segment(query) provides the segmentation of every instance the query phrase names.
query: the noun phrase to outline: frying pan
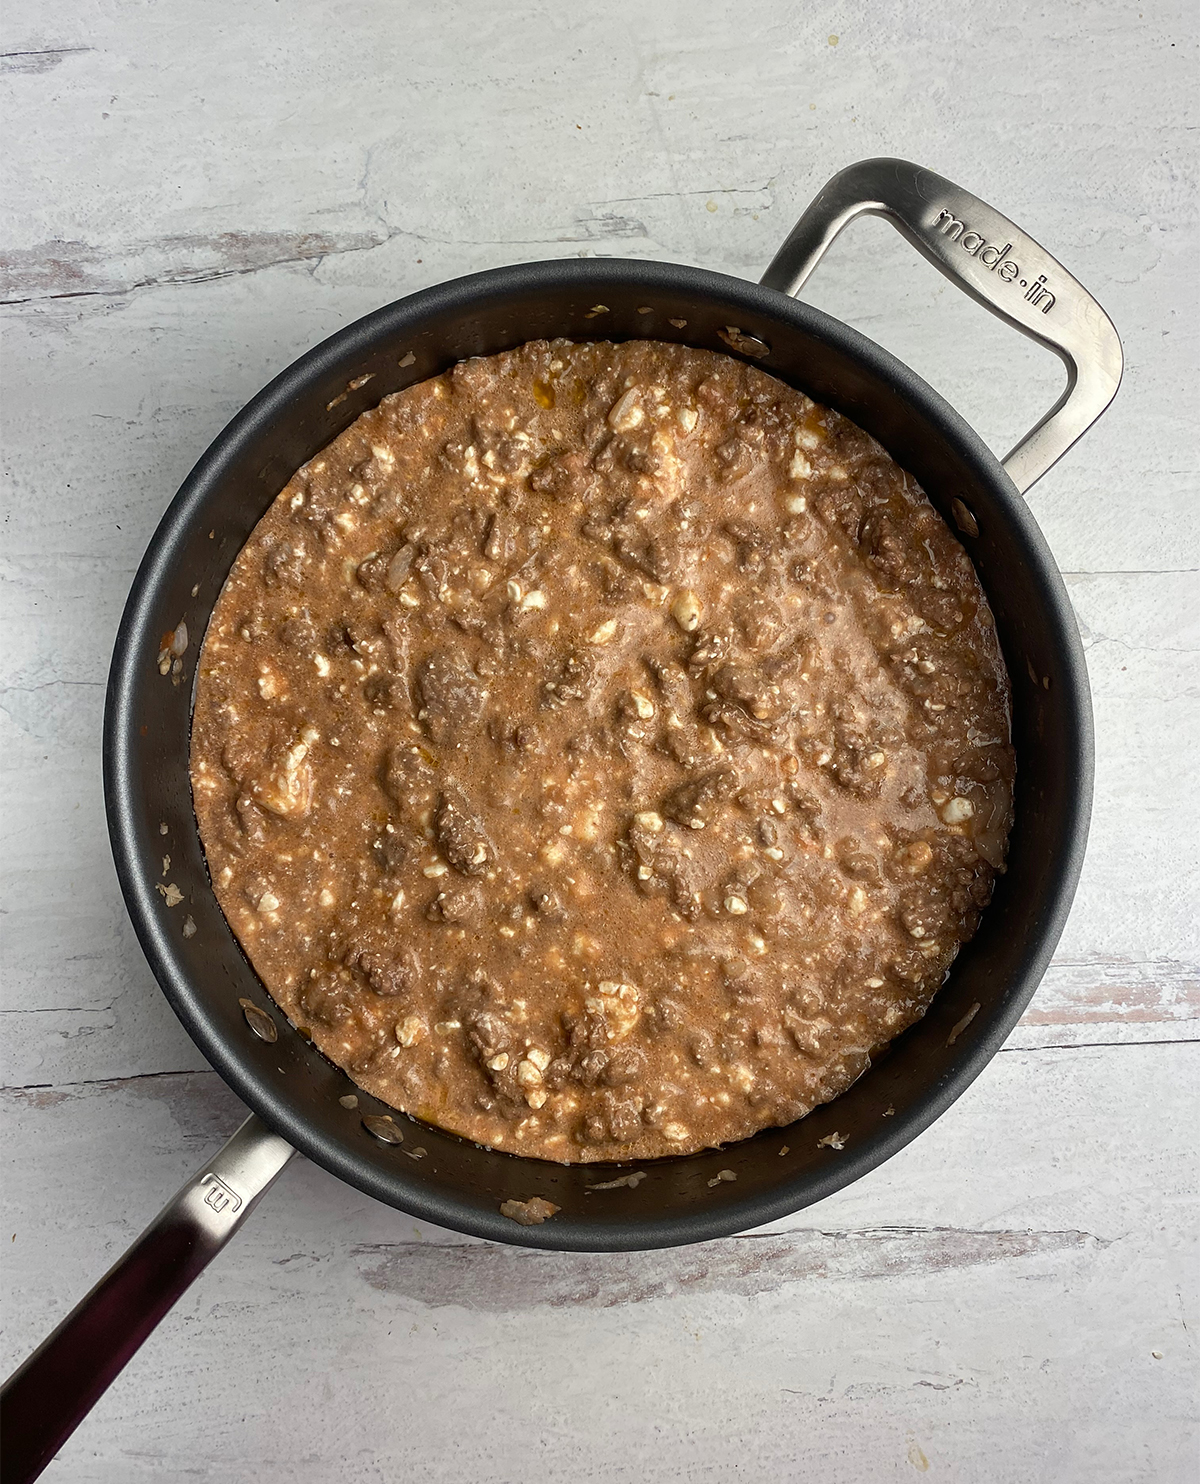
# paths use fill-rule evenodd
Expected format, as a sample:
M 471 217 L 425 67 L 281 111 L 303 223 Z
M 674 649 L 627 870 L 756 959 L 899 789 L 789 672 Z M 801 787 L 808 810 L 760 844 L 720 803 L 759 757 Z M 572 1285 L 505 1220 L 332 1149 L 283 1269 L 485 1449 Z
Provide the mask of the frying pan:
M 1104 411 L 1119 386 L 1123 358 L 1115 329 L 1094 298 L 1036 242 L 989 206 L 941 177 L 901 160 L 862 161 L 834 177 L 808 208 L 757 285 L 693 267 L 620 259 L 555 261 L 495 269 L 415 293 L 344 328 L 286 369 L 235 417 L 196 464 L 161 521 L 137 573 L 115 643 L 104 723 L 104 777 L 110 838 L 128 911 L 159 985 L 199 1048 L 254 1113 L 5 1386 L 5 1484 L 34 1478 L 164 1314 L 227 1241 L 297 1150 L 362 1191 L 418 1218 L 490 1240 L 577 1251 L 639 1250 L 714 1239 L 785 1216 L 829 1195 L 885 1161 L 941 1114 L 995 1054 L 1033 995 L 1061 933 L 1082 863 L 1093 787 L 1092 721 L 1083 654 L 1062 579 L 1022 495 Z M 492 1151 L 403 1119 L 404 1143 L 384 1145 L 366 1131 L 361 1116 L 387 1112 L 319 1054 L 272 1004 L 238 945 L 210 889 L 190 795 L 188 751 L 194 665 L 212 608 L 241 545 L 293 472 L 384 396 L 471 357 L 554 336 L 577 340 L 655 338 L 742 356 L 860 424 L 916 479 L 965 544 L 987 593 L 1012 680 L 1017 782 L 1009 861 L 982 922 L 926 1014 L 845 1094 L 787 1130 L 770 1130 L 726 1149 L 648 1163 L 632 1184 L 619 1166 L 562 1166 Z M 1061 399 L 1001 463 L 949 405 L 900 361 L 852 329 L 793 298 L 842 228 L 864 212 L 883 216 L 950 280 L 1010 325 L 1059 354 L 1069 373 Z M 561 1209 L 545 1224 L 521 1226 L 501 1213 L 501 1204 L 538 1195 Z

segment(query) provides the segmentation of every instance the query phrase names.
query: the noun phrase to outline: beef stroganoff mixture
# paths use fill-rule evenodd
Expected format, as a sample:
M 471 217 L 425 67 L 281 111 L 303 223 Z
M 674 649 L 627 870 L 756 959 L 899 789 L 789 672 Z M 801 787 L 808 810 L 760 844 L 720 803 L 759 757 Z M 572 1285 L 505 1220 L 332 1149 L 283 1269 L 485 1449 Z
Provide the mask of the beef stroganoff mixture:
M 191 759 L 195 805 L 218 900 L 258 974 L 286 1015 L 363 1088 L 400 1110 L 494 1148 L 560 1161 L 640 1159 L 697 1150 L 790 1122 L 844 1090 L 888 1042 L 923 1013 L 989 898 L 1012 820 L 1009 687 L 990 612 L 969 559 L 915 483 L 861 429 L 757 369 L 716 353 L 646 341 L 625 343 L 532 342 L 385 397 L 293 477 L 240 552 L 216 607 L 200 658 Z

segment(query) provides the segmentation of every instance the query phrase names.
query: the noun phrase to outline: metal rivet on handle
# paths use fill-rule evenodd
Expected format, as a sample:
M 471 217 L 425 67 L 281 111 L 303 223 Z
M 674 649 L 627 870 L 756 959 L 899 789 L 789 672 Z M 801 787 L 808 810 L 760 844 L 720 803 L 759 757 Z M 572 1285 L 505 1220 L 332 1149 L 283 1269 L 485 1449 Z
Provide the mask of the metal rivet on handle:
M 770 354 L 770 346 L 760 338 L 746 333 L 734 325 L 718 330 L 719 337 L 736 352 L 755 358 L 761 358 Z
M 278 1038 L 277 1027 L 271 1016 L 248 998 L 241 998 L 239 1002 L 247 1022 L 254 1034 L 267 1043 L 275 1043 Z
M 386 1144 L 397 1145 L 403 1142 L 403 1133 L 389 1115 L 364 1115 L 361 1120 L 365 1129 L 377 1139 Z
M 960 498 L 955 497 L 951 503 L 951 509 L 956 523 L 960 531 L 971 537 L 979 537 L 979 526 L 971 510 Z

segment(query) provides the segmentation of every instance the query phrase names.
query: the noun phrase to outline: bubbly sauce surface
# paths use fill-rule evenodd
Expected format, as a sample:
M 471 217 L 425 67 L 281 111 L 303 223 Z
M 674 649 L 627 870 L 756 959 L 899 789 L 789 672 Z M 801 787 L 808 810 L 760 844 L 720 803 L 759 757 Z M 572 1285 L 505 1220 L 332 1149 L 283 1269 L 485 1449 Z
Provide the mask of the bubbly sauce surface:
M 190 757 L 196 810 L 219 903 L 272 998 L 360 1086 L 398 1109 L 492 1147 L 558 1161 L 639 1159 L 698 1150 L 790 1122 L 842 1092 L 892 1038 L 923 1014 L 961 944 L 973 934 L 1004 858 L 1013 804 L 1008 681 L 988 606 L 968 557 L 913 481 L 858 427 L 755 368 L 716 353 L 648 341 L 620 343 L 533 342 L 385 397 L 292 478 L 236 558 L 202 648 Z

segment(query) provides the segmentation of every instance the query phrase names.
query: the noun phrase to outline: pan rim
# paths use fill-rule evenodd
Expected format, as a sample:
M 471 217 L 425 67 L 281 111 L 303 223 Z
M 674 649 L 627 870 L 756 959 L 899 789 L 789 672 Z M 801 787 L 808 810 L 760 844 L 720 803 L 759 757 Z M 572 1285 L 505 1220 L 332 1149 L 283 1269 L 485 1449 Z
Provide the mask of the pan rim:
M 1064 926 L 1082 865 L 1091 803 L 1094 742 L 1085 661 L 1065 586 L 1041 530 L 995 456 L 955 409 L 899 359 L 843 322 L 777 291 L 709 270 L 648 260 L 614 258 L 553 260 L 497 268 L 438 284 L 387 304 L 342 328 L 291 363 L 240 410 L 196 461 L 154 530 L 131 586 L 115 641 L 106 694 L 103 734 L 104 795 L 111 847 L 126 908 L 157 983 L 194 1042 L 234 1092 L 274 1130 L 312 1160 L 352 1186 L 415 1217 L 471 1236 L 542 1249 L 585 1251 L 649 1250 L 714 1239 L 785 1218 L 861 1178 L 930 1126 L 973 1082 L 1007 1037 L 1037 989 Z M 671 1213 L 655 1219 L 583 1219 L 523 1229 L 501 1215 L 453 1199 L 398 1168 L 388 1177 L 335 1140 L 323 1137 L 259 1076 L 204 1012 L 204 999 L 179 960 L 164 924 L 159 897 L 140 869 L 135 841 L 138 783 L 130 755 L 135 699 L 142 683 L 153 596 L 169 573 L 183 533 L 222 472 L 265 426 L 286 415 L 298 393 L 332 363 L 401 333 L 405 323 L 457 310 L 474 300 L 582 285 L 687 294 L 731 304 L 757 320 L 780 321 L 830 345 L 891 385 L 908 404 L 928 420 L 996 493 L 1035 563 L 1067 683 L 1064 703 L 1073 729 L 1078 763 L 1068 797 L 1061 799 L 1063 855 L 1039 914 L 1022 972 L 1013 977 L 979 1034 L 916 1106 L 838 1157 L 825 1174 L 797 1173 L 766 1192 L 732 1198 L 718 1208 Z

